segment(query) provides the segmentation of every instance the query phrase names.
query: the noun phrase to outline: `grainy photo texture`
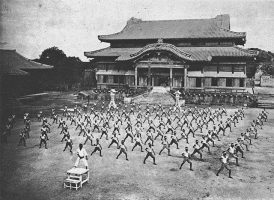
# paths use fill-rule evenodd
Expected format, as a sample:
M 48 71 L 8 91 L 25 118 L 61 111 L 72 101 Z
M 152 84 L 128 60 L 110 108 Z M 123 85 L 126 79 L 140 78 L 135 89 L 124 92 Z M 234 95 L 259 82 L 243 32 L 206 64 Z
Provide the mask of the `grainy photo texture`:
M 120 200 L 219 199 L 274 199 L 274 23 L 274 1 L 269 0 L 122 0 L 1 0 L 0 43 L 0 200 L 53 200 L 116 199 Z

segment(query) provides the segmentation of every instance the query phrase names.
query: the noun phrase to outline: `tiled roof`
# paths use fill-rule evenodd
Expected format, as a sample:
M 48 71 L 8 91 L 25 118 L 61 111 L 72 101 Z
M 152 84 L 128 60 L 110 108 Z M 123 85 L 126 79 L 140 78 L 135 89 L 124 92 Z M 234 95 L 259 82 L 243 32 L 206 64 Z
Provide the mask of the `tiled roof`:
M 26 72 L 22 70 L 37 69 L 48 69 L 53 68 L 53 66 L 42 64 L 32 61 L 28 59 L 16 52 L 16 50 L 12 50 L 0 49 L 0 58 L 1 72 L 2 70 L 5 74 L 14 75 L 24 75 L 29 74 Z
M 187 53 L 190 55 L 191 60 L 196 61 L 208 61 L 210 57 L 253 57 L 254 55 L 250 53 L 246 50 L 238 47 L 236 46 L 232 46 L 230 47 L 176 47 L 181 51 Z M 132 59 L 132 55 L 135 54 L 141 50 L 143 49 L 141 48 L 113 48 L 109 47 L 107 48 L 95 51 L 87 52 L 85 52 L 85 56 L 89 58 L 104 57 L 115 57 L 117 61 L 121 61 L 130 60 Z
M 150 39 L 156 39 L 160 38 L 165 39 L 187 39 L 210 38 L 245 38 L 246 35 L 245 32 L 234 32 L 229 30 L 231 26 L 220 27 L 219 21 L 220 15 L 215 18 L 205 19 L 196 19 L 174 20 L 150 21 L 141 21 L 143 20 L 133 18 L 129 20 L 127 24 L 122 31 L 114 34 L 106 35 L 98 35 L 99 40 L 103 41 L 122 40 Z M 229 23 L 229 15 L 228 17 L 228 25 Z

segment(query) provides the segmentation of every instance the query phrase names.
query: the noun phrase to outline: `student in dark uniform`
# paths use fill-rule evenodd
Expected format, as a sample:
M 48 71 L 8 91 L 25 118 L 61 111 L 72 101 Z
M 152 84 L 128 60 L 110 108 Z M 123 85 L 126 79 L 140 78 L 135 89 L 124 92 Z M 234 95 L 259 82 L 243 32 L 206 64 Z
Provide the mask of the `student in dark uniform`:
M 210 153 L 210 148 L 208 142 L 207 144 L 207 140 L 205 136 L 202 136 L 202 140 L 203 139 L 201 142 L 202 146 L 201 144 L 200 150 L 204 149 L 202 148 L 207 148 L 209 153 Z
M 40 143 L 39 148 L 41 148 L 43 142 L 44 146 L 45 144 L 45 149 L 47 149 L 47 137 L 45 133 L 46 132 L 42 132 L 40 138 Z
M 200 148 L 199 142 L 200 141 L 196 140 L 194 145 L 193 146 L 194 150 L 192 154 L 191 153 L 191 157 L 195 156 L 193 155 L 197 153 L 201 156 L 200 157 L 201 161 L 202 159 L 202 154 L 200 150 L 201 146 Z
M 106 140 L 108 140 L 108 132 L 106 128 L 105 124 L 104 124 L 101 130 L 101 134 L 100 139 L 105 135 L 106 135 Z
M 242 146 L 241 147 L 241 142 L 240 138 L 238 138 L 236 143 L 234 144 L 235 146 L 235 153 L 237 157 L 238 152 L 240 152 L 242 156 L 242 158 L 244 158 L 244 154 L 243 150 L 244 150 Z
M 65 147 L 63 151 L 65 151 L 67 147 L 70 147 L 70 152 L 72 155 L 72 147 L 73 143 L 70 137 L 70 135 L 68 135 L 66 139 L 65 138 L 66 143 Z
M 19 140 L 18 146 L 22 145 L 23 144 L 26 148 L 26 138 L 25 140 L 26 136 L 25 130 L 26 131 L 24 128 L 19 135 L 20 139 Z
M 147 158 L 150 157 L 153 159 L 153 164 L 156 165 L 157 165 L 155 161 L 155 154 L 154 149 L 153 149 L 151 144 L 149 143 L 147 148 L 145 149 L 147 152 L 146 156 L 143 162 L 145 164 Z
M 64 134 L 62 139 L 61 142 L 63 142 L 64 138 L 66 141 L 66 138 L 70 135 L 68 131 L 67 130 L 62 133 Z
M 110 146 L 115 143 L 117 146 L 117 150 L 119 147 L 119 140 L 116 135 L 115 133 L 114 133 L 111 139 L 111 142 L 108 147 L 108 148 L 112 147 Z
M 126 129 L 126 135 L 124 139 L 125 142 L 127 138 L 130 137 L 131 139 L 131 143 L 133 143 L 133 134 L 131 129 Z
M 120 147 L 119 145 L 120 151 L 116 158 L 117 160 L 122 153 L 125 154 L 126 158 L 127 162 L 128 161 L 127 150 L 126 146 L 124 144 L 124 140 L 122 140 L 121 143 Z
M 183 161 L 179 168 L 181 171 L 182 166 L 186 163 L 184 162 L 188 162 L 190 165 L 190 170 L 193 171 L 192 167 L 192 163 L 190 159 L 190 153 L 188 151 L 188 147 L 185 147 L 185 152 L 182 153 L 183 159 Z
M 96 153 L 94 152 L 99 151 L 101 158 L 102 156 L 102 147 L 100 143 L 98 142 L 100 141 L 98 137 L 96 140 L 96 142 L 95 147 L 91 154 L 92 157 L 93 153 Z
M 171 140 L 169 146 L 172 146 L 170 145 L 175 144 L 178 150 L 179 148 L 178 143 L 178 139 L 176 135 L 176 134 L 175 130 L 174 132 L 171 136 Z

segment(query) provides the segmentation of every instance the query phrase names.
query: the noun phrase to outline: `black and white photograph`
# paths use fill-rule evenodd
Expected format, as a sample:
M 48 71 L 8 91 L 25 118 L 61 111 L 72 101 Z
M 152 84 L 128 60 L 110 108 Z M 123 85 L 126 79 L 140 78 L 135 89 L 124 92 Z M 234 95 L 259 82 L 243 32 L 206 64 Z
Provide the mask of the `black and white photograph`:
M 274 0 L 0 0 L 0 23 L 0 200 L 193 200 L 197 199 L 216 200 L 269 200 L 274 199 L 274 6 Z

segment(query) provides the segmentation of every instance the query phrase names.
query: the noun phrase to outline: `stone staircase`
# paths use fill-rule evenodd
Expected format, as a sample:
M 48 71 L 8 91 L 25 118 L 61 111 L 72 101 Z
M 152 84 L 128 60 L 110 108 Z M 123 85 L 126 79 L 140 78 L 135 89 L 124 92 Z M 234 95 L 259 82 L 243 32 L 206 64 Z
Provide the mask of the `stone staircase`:
M 258 97 L 258 106 L 259 108 L 274 109 L 274 95 L 272 94 L 260 94 Z
M 170 87 L 155 86 L 154 86 L 151 92 L 152 93 L 168 93 L 170 91 Z
M 164 87 L 154 87 L 151 92 L 147 93 L 149 94 L 145 94 L 135 97 L 133 100 L 134 102 L 140 104 L 160 104 L 164 106 L 171 106 L 175 104 L 175 101 L 172 96 L 168 93 L 168 89 L 167 89 Z

